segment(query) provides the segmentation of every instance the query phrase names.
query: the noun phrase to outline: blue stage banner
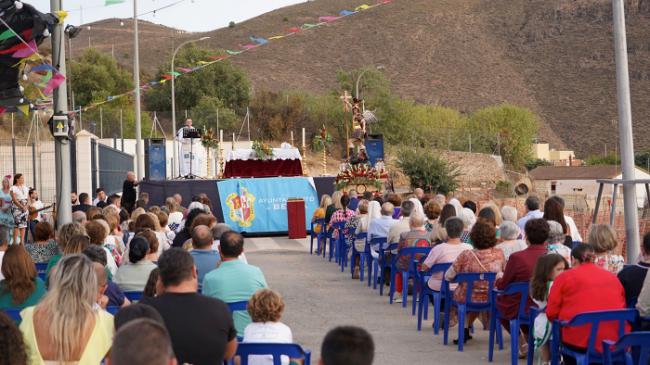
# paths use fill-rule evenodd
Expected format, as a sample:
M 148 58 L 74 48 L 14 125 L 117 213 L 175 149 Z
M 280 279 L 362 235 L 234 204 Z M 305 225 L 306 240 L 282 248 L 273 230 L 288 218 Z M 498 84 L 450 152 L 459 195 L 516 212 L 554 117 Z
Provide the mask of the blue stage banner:
M 300 177 L 281 177 L 273 178 L 229 179 L 217 182 L 217 186 L 225 223 L 231 226 L 235 231 L 252 233 L 288 231 L 287 212 L 287 200 L 291 198 L 301 198 L 305 200 L 306 214 L 305 213 L 306 227 L 309 227 L 312 213 L 319 205 L 317 192 L 312 178 Z

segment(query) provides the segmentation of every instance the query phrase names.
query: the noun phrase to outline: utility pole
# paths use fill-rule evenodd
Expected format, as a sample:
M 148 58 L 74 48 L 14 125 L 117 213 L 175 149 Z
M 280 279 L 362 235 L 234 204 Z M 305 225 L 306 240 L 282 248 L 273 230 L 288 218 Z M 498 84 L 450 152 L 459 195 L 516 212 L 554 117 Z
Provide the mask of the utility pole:
M 55 137 L 55 164 L 56 186 L 57 193 L 56 198 L 57 217 L 56 222 L 58 226 L 68 223 L 72 221 L 71 200 L 70 202 L 71 188 L 71 177 L 72 173 L 71 169 L 70 160 L 71 153 L 70 148 L 70 141 L 64 137 Z M 64 29 L 62 22 L 54 25 L 52 33 L 52 59 L 53 65 L 64 77 L 66 73 L 65 56 Z M 67 103 L 67 95 L 66 80 L 62 84 L 53 91 L 53 101 L 54 115 L 68 116 Z M 64 8 L 61 0 L 50 0 L 51 12 L 56 13 Z
M 137 8 L 137 0 L 133 0 L 134 35 L 134 73 L 135 95 L 135 126 L 136 148 L 136 178 L 139 180 L 143 179 L 144 175 L 144 165 L 142 145 L 141 128 L 140 80 L 139 51 L 138 19 Z
M 635 172 L 631 106 L 628 65 L 625 19 L 624 4 L 623 0 L 612 0 L 616 69 L 619 128 L 619 139 L 621 155 L 622 181 L 631 183 L 624 183 L 624 211 L 626 238 L 627 245 L 626 249 L 627 263 L 634 263 L 638 257 L 640 239 L 639 232 L 635 177 Z

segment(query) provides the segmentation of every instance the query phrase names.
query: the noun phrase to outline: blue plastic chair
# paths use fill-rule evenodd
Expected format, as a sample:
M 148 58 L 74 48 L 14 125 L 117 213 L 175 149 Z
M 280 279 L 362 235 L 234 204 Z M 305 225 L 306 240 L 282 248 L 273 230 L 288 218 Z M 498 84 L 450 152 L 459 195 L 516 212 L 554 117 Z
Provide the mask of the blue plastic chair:
M 436 336 L 439 332 L 441 306 L 442 298 L 446 296 L 446 281 L 444 277 L 447 270 L 451 267 L 452 263 L 443 263 L 433 265 L 428 271 L 418 271 L 417 275 L 420 285 L 418 309 L 418 322 L 417 327 L 418 331 L 421 331 L 422 318 L 427 319 L 428 315 L 429 297 L 433 301 L 434 309 L 434 320 L 433 327 L 434 333 Z M 435 273 L 442 273 L 441 291 L 435 291 L 428 286 L 428 279 Z
M 607 340 L 603 341 L 603 349 L 604 365 L 613 365 L 615 362 L 627 365 L 640 364 L 648 364 L 650 359 L 650 332 L 636 332 L 627 334 L 622 337 L 616 342 Z M 632 352 L 626 351 L 631 348 Z
M 320 236 L 322 235 L 319 233 L 324 231 L 326 227 L 324 218 L 320 219 L 316 219 L 315 221 L 311 222 L 310 235 L 310 255 L 314 254 L 313 253 L 313 248 L 314 238 L 317 238 L 317 251 L 320 246 Z M 318 226 L 319 226 L 321 227 L 320 232 L 316 233 L 314 228 Z
M 489 272 L 487 273 L 458 273 L 454 279 L 445 283 L 446 287 L 444 330 L 443 344 L 448 345 L 448 340 L 449 324 L 451 309 L 452 305 L 457 308 L 458 316 L 458 351 L 463 351 L 464 341 L 464 337 L 465 319 L 468 312 L 490 312 L 494 296 L 490 294 L 494 288 L 494 283 L 496 279 L 496 273 Z M 487 296 L 487 302 L 473 302 L 471 298 L 474 286 L 477 281 L 488 281 Z M 450 283 L 466 283 L 466 302 L 462 303 L 456 302 L 453 298 L 453 292 L 448 287 Z
M 376 259 L 373 258 L 371 252 L 371 246 L 375 246 L 380 249 L 387 245 L 387 237 L 375 237 L 370 239 L 366 244 L 365 253 L 366 254 L 368 273 L 368 287 L 370 287 L 373 280 L 373 289 L 377 289 L 377 277 L 375 272 L 374 279 L 372 273 L 374 268 L 377 264 Z
M 4 313 L 18 324 L 20 323 L 22 319 L 20 313 L 23 310 L 21 309 L 6 309 L 2 311 L 4 312 Z
M 352 277 L 354 274 L 354 264 L 356 257 L 359 257 L 360 278 L 359 279 L 362 283 L 364 280 L 364 270 L 367 256 L 364 248 L 364 252 L 357 251 L 354 243 L 351 247 L 350 270 Z M 366 249 L 367 247 L 367 234 L 365 231 L 355 235 L 355 241 L 360 240 L 364 240 Z
M 348 258 L 351 247 L 349 244 L 349 240 L 350 236 L 356 234 L 353 232 L 347 232 L 347 234 L 342 234 L 346 231 L 340 231 L 337 244 L 337 252 L 336 259 L 337 263 L 341 268 L 341 272 L 343 272 L 347 266 L 348 262 Z
M 510 327 L 511 339 L 511 364 L 516 365 L 518 362 L 519 338 L 520 329 L 522 325 L 530 325 L 530 318 L 529 313 L 526 313 L 526 306 L 529 295 L 529 282 L 517 282 L 509 285 L 503 290 L 493 290 L 492 306 L 490 316 L 490 329 L 489 340 L 488 361 L 493 362 L 494 339 L 496 334 L 499 340 L 501 340 L 501 324 L 499 322 L 500 319 L 506 319 L 498 309 L 496 303 L 496 298 L 501 295 L 512 295 L 519 294 L 520 297 L 517 316 L 511 319 L 508 319 Z M 528 351 L 528 358 L 532 358 L 534 354 L 534 347 L 529 346 Z M 528 341 L 529 345 L 532 342 L 533 332 L 529 330 Z M 503 347 L 502 341 L 499 341 L 500 349 L 504 348 Z
M 35 263 L 36 267 L 37 275 L 44 281 L 46 281 L 47 274 L 46 271 L 48 263 L 46 262 L 44 263 Z
M 132 302 L 136 302 L 142 299 L 143 293 L 142 291 L 126 291 L 124 293 L 127 299 Z
M 553 321 L 551 343 L 551 365 L 558 365 L 560 355 L 566 355 L 574 357 L 578 365 L 587 365 L 591 363 L 603 363 L 604 359 L 602 353 L 597 352 L 595 345 L 597 333 L 601 322 L 615 321 L 619 322 L 618 335 L 621 339 L 625 333 L 625 322 L 631 323 L 635 321 L 638 314 L 637 310 L 629 309 L 620 309 L 622 310 L 597 311 L 582 313 L 578 314 L 568 321 L 563 321 L 557 320 Z M 581 326 L 583 325 L 591 325 L 586 352 L 584 353 L 574 351 L 562 345 L 561 336 L 561 329 L 567 327 Z
M 114 315 L 120 310 L 120 307 L 118 306 L 107 306 L 106 311 L 111 314 Z
M 531 335 L 528 339 L 529 353 L 528 351 L 527 365 L 533 365 L 534 355 L 535 346 L 534 331 L 534 325 L 535 319 L 538 315 L 544 311 L 536 307 L 530 307 L 529 316 L 529 330 Z M 500 349 L 503 350 L 502 342 L 500 342 Z M 532 354 L 533 356 L 531 356 L 531 352 Z M 532 348 L 532 353 L 531 351 Z
M 329 245 L 329 261 L 331 262 L 337 253 L 338 254 L 337 250 L 340 240 L 340 239 L 343 234 L 344 229 L 345 225 L 345 222 L 337 222 L 331 227 L 328 233 Z M 334 233 L 335 231 L 339 232 L 337 238 L 334 238 Z
M 294 359 L 303 359 L 305 365 L 310 365 L 311 357 L 311 352 L 297 344 L 257 343 L 239 343 L 237 349 L 236 355 L 240 357 L 241 360 L 240 365 L 248 365 L 248 356 L 253 355 L 269 355 L 273 356 L 273 365 L 282 365 L 281 356 L 284 355 Z
M 395 291 L 395 276 L 401 274 L 403 286 L 402 291 L 402 307 L 406 307 L 408 299 L 408 282 L 410 278 L 414 279 L 413 293 L 414 303 L 417 296 L 417 287 L 419 284 L 416 280 L 418 267 L 420 263 L 421 258 L 427 256 L 431 249 L 431 247 L 406 247 L 401 249 L 391 263 L 391 270 L 389 296 L 389 301 L 392 305 Z M 398 267 L 398 262 L 404 257 L 409 263 L 408 268 L 404 270 Z M 415 315 L 415 305 L 413 305 L 412 311 L 412 315 Z M 421 240 L 427 243 L 428 245 L 428 240 Z
M 373 264 L 374 276 L 374 280 L 376 284 L 378 275 L 379 275 L 379 294 L 383 297 L 383 291 L 385 283 L 385 276 L 384 274 L 386 269 L 391 269 L 392 264 L 392 260 L 394 257 L 389 261 L 386 257 L 386 253 L 397 249 L 398 245 L 397 243 L 393 243 L 384 248 L 380 248 L 378 252 L 379 256 L 377 260 Z M 391 270 L 390 275 L 394 274 Z

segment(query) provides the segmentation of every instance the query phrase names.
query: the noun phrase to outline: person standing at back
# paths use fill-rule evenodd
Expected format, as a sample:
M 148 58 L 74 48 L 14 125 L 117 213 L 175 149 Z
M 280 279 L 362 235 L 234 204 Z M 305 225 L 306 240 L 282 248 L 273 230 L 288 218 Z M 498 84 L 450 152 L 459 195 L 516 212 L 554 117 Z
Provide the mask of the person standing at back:
M 136 198 L 136 191 L 135 187 L 140 183 L 136 180 L 134 172 L 130 171 L 127 173 L 127 177 L 123 184 L 123 187 L 121 199 L 121 206 L 131 213 L 135 206 Z
M 203 282 L 202 291 L 204 295 L 222 300 L 227 303 L 231 303 L 244 301 L 248 301 L 258 289 L 268 288 L 264 275 L 258 267 L 247 264 L 237 258 L 243 253 L 244 238 L 238 233 L 230 231 L 223 234 L 220 241 L 220 253 L 222 262 L 218 268 L 206 274 Z M 238 336 L 242 337 L 246 326 L 251 323 L 251 319 L 247 312 L 243 311 L 238 311 L 233 314 L 235 327 L 237 331 Z
M 192 258 L 190 254 L 181 248 L 171 248 L 163 253 L 158 261 L 159 273 L 158 285 L 163 287 L 163 293 L 153 298 L 143 298 L 140 303 L 152 306 L 160 313 L 171 338 L 173 350 L 180 364 L 209 365 L 222 365 L 224 360 L 228 361 L 235 355 L 237 345 L 236 334 L 229 309 L 222 301 L 197 294 L 198 284 L 197 271 Z

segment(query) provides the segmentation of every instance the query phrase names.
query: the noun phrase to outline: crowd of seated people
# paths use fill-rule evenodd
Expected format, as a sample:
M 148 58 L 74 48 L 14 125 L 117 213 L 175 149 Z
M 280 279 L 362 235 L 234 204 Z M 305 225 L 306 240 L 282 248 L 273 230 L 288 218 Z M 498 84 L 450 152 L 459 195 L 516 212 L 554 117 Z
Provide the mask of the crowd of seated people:
M 478 204 L 468 199 L 461 204 L 459 199 L 415 191 L 413 195 L 404 198 L 394 193 L 359 197 L 340 192 L 332 194 L 329 215 L 340 220 L 348 216 L 346 237 L 358 252 L 364 252 L 366 241 L 352 238 L 358 233 L 366 231 L 370 257 L 376 260 L 382 257 L 389 262 L 399 255 L 400 250 L 416 245 L 431 248 L 426 258 L 414 258 L 415 265 L 421 264 L 419 270 L 425 271 L 437 264 L 451 264 L 444 274 L 444 280 L 453 281 L 459 273 L 496 273 L 495 288 L 502 290 L 515 283 L 529 283 L 530 291 L 524 308 L 527 313 L 531 307 L 539 308 L 540 314 L 535 321 L 534 344 L 536 353 L 544 364 L 549 361 L 548 339 L 550 334 L 548 323 L 554 319 L 568 320 L 577 314 L 591 311 L 638 308 L 640 315 L 647 317 L 650 313 L 650 276 L 646 275 L 650 265 L 650 233 L 645 234 L 638 261 L 626 265 L 620 253 L 622 246 L 613 228 L 604 224 L 595 224 L 588 228 L 585 241 L 574 220 L 566 213 L 564 200 L 558 196 L 552 196 L 542 203 L 536 196 L 530 196 L 524 201 L 525 211 L 520 215 L 517 208 L 507 204 L 500 207 L 493 201 Z M 454 301 L 464 303 L 470 294 L 473 302 L 488 302 L 487 281 L 474 282 L 472 293 L 468 293 L 464 284 L 448 283 Z M 509 332 L 509 320 L 518 315 L 521 294 L 496 296 L 496 306 L 501 315 L 501 325 Z M 562 345 L 580 353 L 586 351 L 588 331 L 581 327 L 562 329 Z M 598 330 L 597 350 L 602 351 L 601 339 L 618 339 L 617 325 L 604 325 Z M 518 357 L 526 358 L 528 347 L 528 325 L 522 325 L 519 333 L 510 334 L 519 337 Z M 441 291 L 443 274 L 438 272 L 429 277 L 427 284 L 431 290 Z M 472 340 L 471 326 L 478 314 L 470 312 L 464 325 L 464 342 Z M 392 302 L 401 302 L 401 291 L 406 289 L 407 283 L 402 283 L 402 276 L 390 273 L 395 276 L 396 296 Z M 386 238 L 386 245 L 397 244 L 397 249 L 391 251 L 371 243 L 374 238 Z M 403 254 L 394 267 L 403 270 L 409 266 L 409 260 Z M 350 213 L 348 203 L 352 198 L 359 201 L 356 212 Z M 450 322 L 452 326 L 458 321 L 452 307 Z M 635 327 L 648 328 L 647 324 L 635 323 Z M 570 364 L 575 359 L 565 358 L 565 363 Z M 480 318 L 486 328 L 487 318 Z M 385 251 L 383 257 L 377 253 L 381 250 Z M 417 283 L 408 283 L 411 288 Z

